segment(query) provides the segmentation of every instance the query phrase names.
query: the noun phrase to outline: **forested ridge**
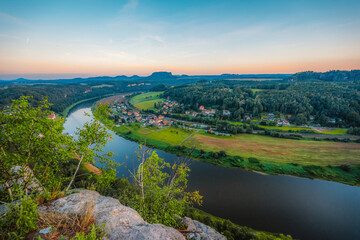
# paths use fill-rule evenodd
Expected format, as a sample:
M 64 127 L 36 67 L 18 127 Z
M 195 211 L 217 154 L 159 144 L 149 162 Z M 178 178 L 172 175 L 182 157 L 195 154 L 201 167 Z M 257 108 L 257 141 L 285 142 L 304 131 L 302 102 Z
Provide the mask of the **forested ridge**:
M 38 106 L 43 98 L 47 97 L 53 111 L 61 113 L 69 106 L 78 101 L 102 96 L 108 94 L 120 93 L 128 91 L 140 91 L 148 90 L 151 86 L 146 85 L 127 87 L 130 82 L 106 82 L 107 86 L 101 87 L 95 87 L 104 84 L 103 82 L 94 82 L 90 84 L 57 84 L 49 85 L 43 84 L 31 86 L 25 85 L 12 85 L 0 90 L 0 108 L 10 105 L 13 99 L 17 99 L 22 96 L 33 96 L 29 101 L 35 106 Z
M 356 126 L 360 126 L 360 81 L 328 82 L 298 82 L 267 84 L 259 84 L 253 87 L 233 84 L 228 86 L 227 81 L 219 83 L 204 82 L 171 88 L 164 92 L 163 97 L 169 97 L 184 104 L 186 109 L 198 111 L 200 105 L 208 109 L 212 108 L 219 110 L 216 116 L 221 117 L 223 110 L 228 110 L 232 113 L 227 117 L 229 120 L 240 121 L 247 115 L 260 118 L 264 113 L 285 114 L 292 115 L 290 121 L 301 125 L 308 123 L 310 118 L 314 118 L 314 122 L 326 126 L 341 126 L 345 127 Z M 255 87 L 258 91 L 253 91 Z
M 344 71 L 336 70 L 332 70 L 334 71 L 323 72 L 325 73 L 319 72 L 317 72 L 309 71 L 297 73 L 289 77 L 288 80 L 295 81 L 307 81 L 316 80 L 329 82 L 333 82 L 354 81 L 360 81 L 360 70 Z

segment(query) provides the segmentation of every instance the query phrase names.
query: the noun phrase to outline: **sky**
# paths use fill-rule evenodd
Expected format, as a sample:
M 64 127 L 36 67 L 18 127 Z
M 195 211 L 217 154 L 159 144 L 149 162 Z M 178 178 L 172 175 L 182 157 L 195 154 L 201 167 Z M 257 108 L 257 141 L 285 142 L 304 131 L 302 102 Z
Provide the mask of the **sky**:
M 187 74 L 191 75 L 233 73 L 237 74 L 262 73 L 292 73 L 310 70 L 317 71 L 360 69 L 360 0 L 190 0 L 64 0 L 58 1 L 42 0 L 0 0 L 0 79 L 15 79 L 22 76 L 31 79 L 50 79 L 95 76 L 140 75 L 144 76 L 156 71 L 169 71 L 175 74 Z

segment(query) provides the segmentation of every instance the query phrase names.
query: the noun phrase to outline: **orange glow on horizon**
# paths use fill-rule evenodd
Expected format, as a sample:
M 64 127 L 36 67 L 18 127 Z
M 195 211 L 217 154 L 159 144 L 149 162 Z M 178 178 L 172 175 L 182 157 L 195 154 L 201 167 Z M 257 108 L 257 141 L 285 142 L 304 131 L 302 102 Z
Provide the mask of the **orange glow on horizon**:
M 158 65 L 144 65 L 128 63 L 115 64 L 103 63 L 94 64 L 90 63 L 76 63 L 76 64 L 36 61 L 6 61 L 0 60 L 0 75 L 7 75 L 46 74 L 71 74 L 75 75 L 78 74 L 92 76 L 110 76 L 125 75 L 129 76 L 134 75 L 146 76 L 157 71 L 168 71 L 174 74 L 202 75 L 221 74 L 225 73 L 236 74 L 261 74 L 292 73 L 307 71 L 315 71 L 322 72 L 332 70 L 347 70 L 360 69 L 360 59 L 358 60 L 345 60 L 309 62 L 268 63 L 260 64 L 210 67 L 196 66 L 191 67 L 187 66 Z

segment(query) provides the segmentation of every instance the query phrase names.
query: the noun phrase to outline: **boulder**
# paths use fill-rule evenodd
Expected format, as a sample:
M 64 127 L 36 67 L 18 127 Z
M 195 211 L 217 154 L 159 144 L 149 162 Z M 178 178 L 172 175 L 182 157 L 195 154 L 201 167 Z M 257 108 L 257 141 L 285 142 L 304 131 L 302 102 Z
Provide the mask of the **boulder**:
M 226 237 L 222 235 L 212 228 L 200 222 L 187 217 L 184 217 L 181 223 L 187 227 L 186 231 L 187 233 L 186 235 L 187 239 L 200 240 L 226 240 Z
M 155 239 L 184 240 L 184 236 L 178 231 L 176 229 L 159 224 L 150 224 L 143 220 L 139 213 L 132 209 L 123 205 L 116 199 L 109 197 L 105 197 L 94 191 L 84 190 L 80 190 L 76 193 L 70 194 L 70 195 L 59 199 L 51 203 L 49 207 L 43 206 L 39 207 L 39 211 L 43 213 L 50 211 L 55 211 L 67 214 L 81 214 L 84 209 L 90 204 L 94 206 L 93 216 L 96 218 L 96 223 L 101 225 L 106 224 L 105 229 L 104 229 L 107 234 L 104 239 L 109 239 L 113 240 L 118 239 L 136 240 Z

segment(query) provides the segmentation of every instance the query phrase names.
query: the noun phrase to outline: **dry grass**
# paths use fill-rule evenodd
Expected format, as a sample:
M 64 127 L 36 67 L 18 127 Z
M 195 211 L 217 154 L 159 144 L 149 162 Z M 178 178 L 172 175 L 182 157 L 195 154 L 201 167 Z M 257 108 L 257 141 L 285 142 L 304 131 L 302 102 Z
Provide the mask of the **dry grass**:
M 96 175 L 100 175 L 98 176 L 102 175 L 102 171 L 97 167 L 90 163 L 84 163 L 85 166 L 88 170 Z
M 111 105 L 115 102 L 120 103 L 124 102 L 126 96 L 130 95 L 130 93 L 126 93 L 128 94 L 124 94 L 112 96 L 105 98 L 102 99 L 97 102 L 97 105 L 102 104 L 109 103 Z
M 93 213 L 95 208 L 93 202 L 88 202 L 83 208 L 80 214 L 66 214 L 58 212 L 48 212 L 45 214 L 39 214 L 38 223 L 40 229 L 44 229 L 52 226 L 53 231 L 41 237 L 44 239 L 51 240 L 58 239 L 63 236 L 67 239 L 75 238 L 76 233 L 83 232 L 86 234 L 89 233 L 91 227 L 95 222 L 96 219 L 94 218 Z
M 311 141 L 274 138 L 263 136 L 244 134 L 238 135 L 231 138 L 225 137 L 221 137 L 210 135 L 204 135 L 196 134 L 183 144 L 188 147 L 194 146 L 207 152 L 210 151 L 215 152 L 223 150 L 229 155 L 236 156 L 240 156 L 245 158 L 254 157 L 260 160 L 271 162 L 294 163 L 305 165 L 317 165 L 321 166 L 346 164 L 353 165 L 359 165 L 360 144 L 356 143 L 326 142 L 328 141 Z
M 40 205 L 48 205 L 52 202 L 56 200 L 65 196 L 65 193 L 63 192 L 58 191 L 58 189 L 54 189 L 49 195 L 47 199 L 43 196 L 41 194 L 38 198 L 37 196 L 36 202 Z

